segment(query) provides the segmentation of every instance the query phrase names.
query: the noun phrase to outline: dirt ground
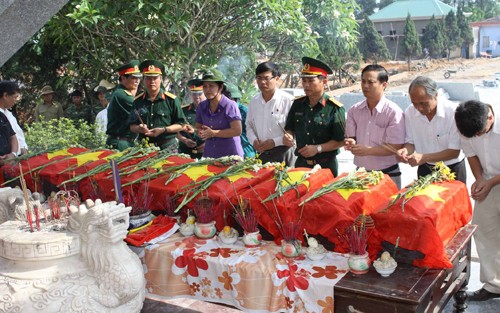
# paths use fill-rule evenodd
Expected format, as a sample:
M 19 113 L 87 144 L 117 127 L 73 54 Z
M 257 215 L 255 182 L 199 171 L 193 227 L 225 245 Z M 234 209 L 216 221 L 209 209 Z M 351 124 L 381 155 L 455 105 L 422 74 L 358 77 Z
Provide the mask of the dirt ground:
M 476 84 L 480 83 L 486 79 L 493 80 L 495 73 L 500 72 L 500 58 L 479 58 L 475 59 L 464 59 L 438 60 L 432 60 L 428 62 L 427 67 L 422 67 L 418 70 L 407 71 L 408 67 L 406 62 L 394 62 L 394 61 L 379 63 L 387 69 L 390 74 L 389 81 L 389 89 L 395 89 L 399 90 L 403 87 L 407 86 L 415 77 L 422 75 L 427 76 L 438 81 L 467 81 Z M 360 91 L 360 82 L 356 81 L 353 85 L 337 89 L 333 89 L 331 85 L 329 95 L 339 95 L 348 92 L 355 92 Z M 451 70 L 450 76 L 447 80 L 444 76 L 445 70 Z M 412 61 L 413 70 L 418 61 Z

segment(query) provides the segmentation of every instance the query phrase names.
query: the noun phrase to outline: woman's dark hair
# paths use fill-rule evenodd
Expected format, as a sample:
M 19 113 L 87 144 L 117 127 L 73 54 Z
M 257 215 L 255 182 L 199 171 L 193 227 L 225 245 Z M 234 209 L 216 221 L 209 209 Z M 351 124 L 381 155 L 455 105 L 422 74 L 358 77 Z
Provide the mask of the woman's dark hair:
M 20 93 L 20 89 L 18 84 L 12 81 L 8 81 L 5 80 L 1 81 L 0 82 L 0 98 L 3 97 L 4 93 L 7 93 L 7 95 L 12 95 L 16 93 Z
M 362 75 L 366 72 L 368 72 L 373 71 L 378 73 L 377 76 L 377 80 L 381 83 L 388 82 L 389 77 L 387 72 L 385 68 L 383 66 L 376 64 L 370 64 L 363 69 L 361 75 Z
M 273 77 L 277 77 L 281 76 L 281 73 L 279 68 L 278 65 L 272 62 L 264 62 L 257 65 L 255 73 L 256 73 L 256 76 L 265 72 L 269 72 L 268 71 L 272 72 Z
M 485 129 L 487 125 L 487 121 L 490 107 L 488 104 L 478 101 L 474 100 L 470 100 L 459 104 L 455 112 L 455 120 L 457 128 L 462 135 L 468 138 L 472 138 L 477 134 Z

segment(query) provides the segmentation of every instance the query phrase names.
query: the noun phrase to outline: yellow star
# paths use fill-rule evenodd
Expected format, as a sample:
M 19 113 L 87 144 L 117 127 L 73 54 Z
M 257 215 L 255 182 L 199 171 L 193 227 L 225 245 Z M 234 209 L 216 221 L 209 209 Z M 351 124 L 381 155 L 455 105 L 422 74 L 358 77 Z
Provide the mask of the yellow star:
M 307 171 L 289 171 L 288 174 L 290 179 L 289 179 L 292 183 L 300 181 L 306 172 Z M 282 180 L 282 187 L 286 187 L 291 184 L 284 180 Z M 303 183 L 306 187 L 308 190 L 309 188 L 309 181 L 305 180 Z
M 433 200 L 437 202 L 438 201 L 445 203 L 445 200 L 441 198 L 440 193 L 443 191 L 449 189 L 435 184 L 432 184 L 414 194 L 417 196 L 424 195 L 429 197 Z
M 352 194 L 356 192 L 362 192 L 366 191 L 371 193 L 371 191 L 370 189 L 366 190 L 360 189 L 338 189 L 337 192 L 347 201 Z
M 253 178 L 254 176 L 246 171 L 244 172 L 233 175 L 227 177 L 231 183 L 232 183 L 242 178 Z
M 111 160 L 119 157 L 125 154 L 126 151 L 123 151 L 119 152 L 109 155 L 102 159 L 108 160 Z
M 102 151 L 96 151 L 98 152 L 93 152 L 81 154 L 76 156 L 70 159 L 74 159 L 77 161 L 77 165 L 80 166 L 88 162 L 94 161 L 99 159 L 98 156 L 104 152 Z
M 74 155 L 67 150 L 69 149 L 63 149 L 61 150 L 56 151 L 49 153 L 47 153 L 47 157 L 49 160 L 55 157 L 60 156 L 69 156 Z
M 208 171 L 208 165 L 203 165 L 199 166 L 192 166 L 185 170 L 183 173 L 184 174 L 194 181 L 197 181 L 200 177 L 205 176 L 213 176 L 216 174 L 215 173 Z
M 166 160 L 162 160 L 160 161 L 159 161 L 155 163 L 151 166 L 151 168 L 156 169 L 162 168 L 163 166 L 164 165 L 173 163 L 170 161 Z

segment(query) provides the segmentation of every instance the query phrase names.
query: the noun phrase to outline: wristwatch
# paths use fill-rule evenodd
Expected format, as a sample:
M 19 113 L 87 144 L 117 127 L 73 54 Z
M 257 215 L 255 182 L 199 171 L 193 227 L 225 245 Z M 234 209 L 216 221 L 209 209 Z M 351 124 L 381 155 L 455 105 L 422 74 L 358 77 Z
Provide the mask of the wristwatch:
M 321 145 L 317 145 L 316 148 L 317 148 L 317 152 L 320 153 L 322 152 L 322 146 Z

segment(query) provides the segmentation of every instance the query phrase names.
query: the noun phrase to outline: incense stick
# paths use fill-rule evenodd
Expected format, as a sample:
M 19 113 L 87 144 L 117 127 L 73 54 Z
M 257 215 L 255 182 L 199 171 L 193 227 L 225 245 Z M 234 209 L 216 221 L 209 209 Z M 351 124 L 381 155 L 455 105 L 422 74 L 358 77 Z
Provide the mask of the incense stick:
M 381 146 L 387 150 L 393 153 L 394 154 L 398 155 L 399 154 L 397 149 L 394 148 L 390 145 L 386 143 L 382 143 Z
M 138 110 L 137 109 L 133 110 L 135 111 L 135 113 L 137 116 L 141 124 L 145 124 L 142 119 L 140 115 Z
M 260 143 L 261 141 L 259 137 L 258 134 L 254 121 L 252 120 L 253 121 L 249 121 L 248 123 L 250 127 L 254 133 L 256 137 L 256 138 Z

